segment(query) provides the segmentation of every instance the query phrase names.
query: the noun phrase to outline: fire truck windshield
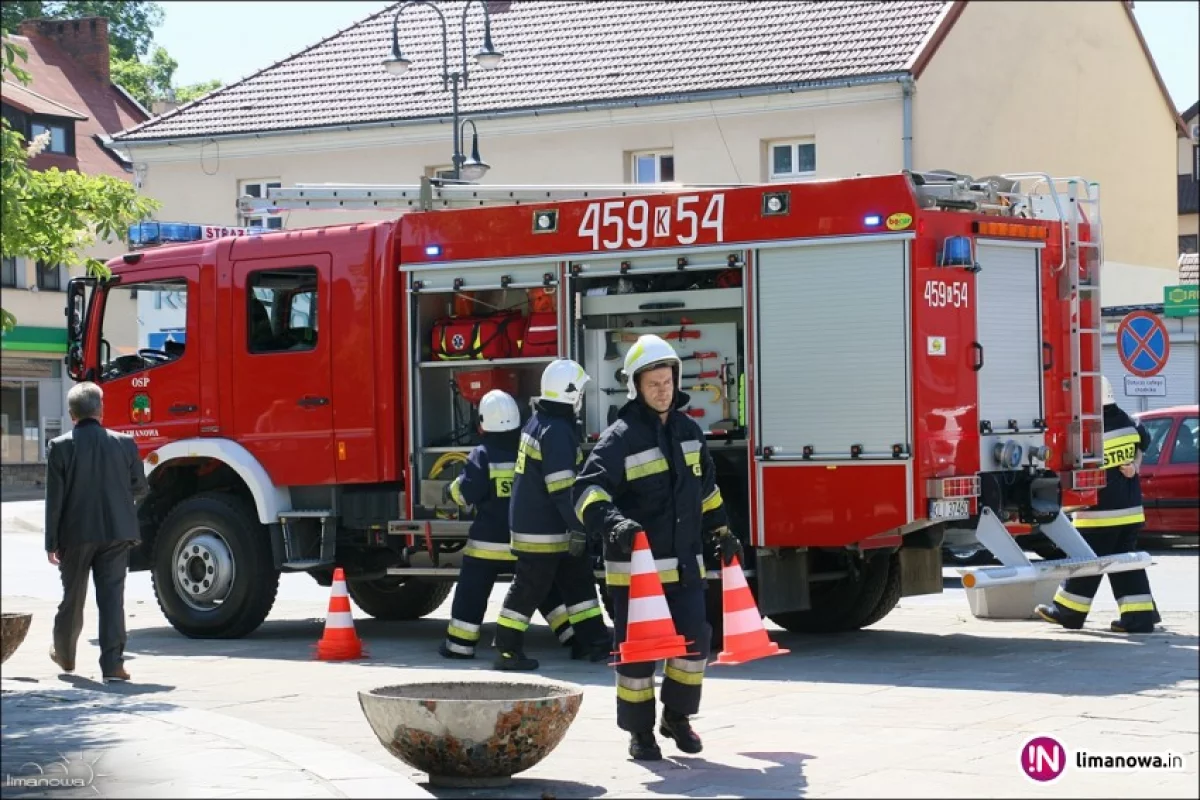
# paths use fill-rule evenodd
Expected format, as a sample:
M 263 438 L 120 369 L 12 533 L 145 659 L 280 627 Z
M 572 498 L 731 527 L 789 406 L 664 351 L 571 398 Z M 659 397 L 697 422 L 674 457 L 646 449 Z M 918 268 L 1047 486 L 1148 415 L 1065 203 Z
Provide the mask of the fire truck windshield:
M 186 319 L 188 284 L 183 278 L 132 284 L 118 284 L 108 287 L 104 301 L 100 348 L 100 379 L 104 381 L 147 370 L 175 361 L 185 353 Z

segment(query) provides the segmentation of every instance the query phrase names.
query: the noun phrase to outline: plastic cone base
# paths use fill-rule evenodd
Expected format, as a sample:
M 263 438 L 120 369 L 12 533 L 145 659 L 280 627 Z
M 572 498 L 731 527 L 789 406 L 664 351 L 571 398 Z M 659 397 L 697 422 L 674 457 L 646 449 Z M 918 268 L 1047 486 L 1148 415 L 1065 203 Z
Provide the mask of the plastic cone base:
M 623 642 L 614 654 L 620 655 L 620 659 L 611 663 L 615 666 L 634 663 L 651 662 L 671 658 L 680 658 L 698 655 L 697 653 L 687 653 L 687 643 L 682 635 L 676 635 L 648 640 L 640 640 Z
M 713 663 L 721 665 L 737 665 L 761 658 L 778 655 L 789 654 L 790 650 L 781 647 L 777 644 L 768 640 L 765 644 L 738 651 L 723 650 Z
M 322 640 L 316 645 L 316 659 L 326 661 L 339 661 L 360 659 L 364 657 L 364 649 L 360 640 L 342 642 Z

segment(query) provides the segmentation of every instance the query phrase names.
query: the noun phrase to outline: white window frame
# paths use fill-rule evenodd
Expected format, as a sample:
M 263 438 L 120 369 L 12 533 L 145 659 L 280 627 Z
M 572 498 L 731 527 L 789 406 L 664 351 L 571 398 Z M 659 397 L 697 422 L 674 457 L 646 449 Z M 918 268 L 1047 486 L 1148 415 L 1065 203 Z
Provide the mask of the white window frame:
M 654 157 L 654 179 L 651 183 L 678 182 L 677 166 L 674 162 L 674 153 L 672 148 L 641 151 L 634 151 L 629 154 L 630 184 L 636 184 L 641 183 L 638 179 L 638 162 L 640 158 Z M 671 181 L 662 181 L 662 160 L 665 156 L 673 160 L 673 176 Z
M 794 139 L 772 140 L 767 141 L 767 169 L 769 181 L 790 181 L 815 177 L 817 173 L 816 169 L 809 171 L 798 171 L 794 168 L 799 164 L 799 147 L 804 146 L 812 146 L 814 165 L 817 157 L 815 137 L 802 137 Z M 775 171 L 774 152 L 776 148 L 785 146 L 791 147 L 791 151 L 793 170 L 785 173 Z
M 240 215 L 239 224 L 243 227 L 260 227 L 265 229 L 276 230 L 283 229 L 283 217 L 277 214 Z M 258 198 L 265 198 L 268 188 L 281 188 L 282 184 L 281 178 L 265 178 L 261 179 L 252 179 L 239 181 L 238 199 L 249 194 L 247 187 L 258 186 Z

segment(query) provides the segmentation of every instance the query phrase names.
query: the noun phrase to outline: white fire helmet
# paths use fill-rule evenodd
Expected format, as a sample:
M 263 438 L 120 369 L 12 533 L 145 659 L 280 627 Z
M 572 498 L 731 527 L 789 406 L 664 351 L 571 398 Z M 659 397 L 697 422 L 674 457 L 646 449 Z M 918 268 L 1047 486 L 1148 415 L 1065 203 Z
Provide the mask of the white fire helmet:
M 583 397 L 583 387 L 590 379 L 581 365 L 570 359 L 557 359 L 549 364 L 542 374 L 540 399 L 571 405 L 577 412 L 580 407 Z
M 1102 375 L 1101 377 L 1102 383 L 1102 401 L 1103 405 L 1115 405 L 1116 401 L 1114 391 L 1110 381 L 1107 377 Z
M 667 365 L 674 366 L 677 385 L 677 390 L 681 388 L 680 384 L 682 369 L 682 361 L 670 344 L 660 337 L 652 334 L 645 334 L 640 337 L 627 353 L 624 362 L 624 369 L 628 382 L 628 398 L 632 400 L 638 398 L 636 378 L 639 372 L 652 368 Z
M 515 400 L 507 393 L 497 389 L 493 389 L 485 394 L 479 403 L 480 423 L 482 430 L 486 432 L 500 432 L 509 431 L 519 428 L 521 423 L 519 409 Z

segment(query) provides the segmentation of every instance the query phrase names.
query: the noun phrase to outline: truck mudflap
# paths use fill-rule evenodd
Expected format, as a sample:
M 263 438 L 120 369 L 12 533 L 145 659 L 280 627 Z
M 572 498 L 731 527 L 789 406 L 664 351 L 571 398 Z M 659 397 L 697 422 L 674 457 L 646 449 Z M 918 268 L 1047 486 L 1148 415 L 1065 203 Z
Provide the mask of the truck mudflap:
M 965 588 L 983 589 L 995 586 L 1025 583 L 1045 580 L 1074 578 L 1147 568 L 1153 561 L 1147 552 L 1122 553 L 1098 557 L 1082 536 L 1061 511 L 1051 523 L 1041 526 L 1042 532 L 1056 544 L 1068 557 L 1063 559 L 1031 562 L 1001 521 L 988 507 L 982 510 L 976 533 L 978 541 L 1000 560 L 1002 567 L 958 568 Z

